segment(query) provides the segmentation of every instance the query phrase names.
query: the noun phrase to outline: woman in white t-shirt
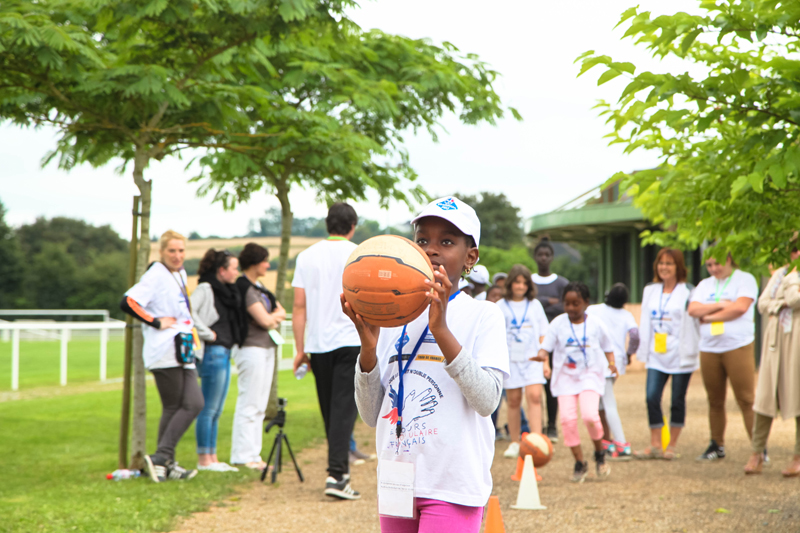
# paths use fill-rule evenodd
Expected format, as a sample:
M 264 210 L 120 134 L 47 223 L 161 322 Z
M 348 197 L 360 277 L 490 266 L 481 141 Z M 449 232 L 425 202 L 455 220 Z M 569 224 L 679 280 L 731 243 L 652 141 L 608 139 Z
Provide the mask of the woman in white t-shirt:
M 629 294 L 627 287 L 622 283 L 615 283 L 606 295 L 604 303 L 590 306 L 586 309 L 588 315 L 597 317 L 603 321 L 611 337 L 619 375 L 623 375 L 630 361 L 628 356 L 636 352 L 639 342 L 639 333 L 638 326 L 632 314 L 623 307 L 628 302 Z M 603 448 L 610 459 L 623 461 L 628 460 L 632 457 L 631 447 L 625 436 L 614 393 L 613 387 L 617 377 L 606 370 L 605 377 L 605 389 L 599 405 L 600 416 L 604 431 Z
M 548 358 L 549 353 L 553 354 L 551 389 L 553 396 L 557 397 L 564 442 L 571 450 L 576 461 L 571 482 L 583 483 L 588 473 L 588 464 L 584 459 L 578 431 L 578 408 L 594 445 L 597 477 L 602 480 L 610 475 L 610 467 L 605 461 L 605 454 L 602 448 L 603 430 L 598 411 L 600 399 L 605 389 L 605 373 L 608 368 L 612 375 L 617 375 L 613 345 L 604 323 L 595 317 L 585 314 L 590 300 L 589 288 L 583 282 L 571 282 L 564 288 L 563 299 L 565 313 L 555 318 L 550 324 L 536 359 L 544 362 L 544 373 L 547 378 L 551 373 Z
M 701 281 L 692 295 L 688 310 L 690 315 L 700 320 L 700 359 L 701 371 L 709 402 L 709 418 L 711 441 L 705 452 L 697 457 L 697 461 L 714 461 L 725 458 L 724 437 L 726 423 L 725 406 L 726 382 L 729 381 L 742 414 L 746 431 L 751 440 L 754 420 L 755 374 L 754 341 L 755 337 L 754 304 L 758 297 L 758 286 L 755 278 L 750 274 L 737 269 L 730 256 L 721 265 L 713 258 L 706 260 L 706 268 L 712 276 Z
M 529 360 L 538 353 L 540 343 L 548 327 L 548 322 L 542 306 L 536 298 L 536 288 L 531 278 L 531 271 L 523 265 L 518 264 L 513 266 L 506 281 L 505 298 L 498 303 L 505 317 L 510 372 L 504 383 L 508 405 L 508 427 L 511 443 L 503 455 L 508 458 L 517 458 L 519 453 L 522 393 L 525 392 L 530 427 L 537 432 L 542 426 L 542 398 L 543 386 L 546 382 L 544 375 L 542 362 Z
M 204 401 L 191 351 L 196 342 L 189 298 L 186 288 L 186 275 L 183 265 L 185 254 L 185 238 L 176 232 L 167 230 L 160 238 L 161 261 L 153 263 L 137 284 L 127 291 L 121 305 L 122 310 L 149 326 L 143 329 L 144 342 L 143 355 L 145 366 L 153 375 L 162 405 L 162 415 L 159 425 L 157 450 L 154 454 L 145 456 L 146 472 L 155 483 L 171 479 L 190 479 L 196 475 L 197 470 L 187 471 L 175 463 L 175 449 L 180 439 L 204 407 Z
M 494 455 L 495 432 L 489 417 L 499 402 L 503 381 L 508 374 L 508 355 L 503 315 L 496 304 L 469 298 L 456 289 L 461 273 L 470 271 L 478 259 L 480 223 L 473 209 L 456 198 L 446 197 L 430 203 L 414 221 L 414 240 L 425 252 L 434 267 L 429 306 L 422 315 L 402 328 L 381 328 L 369 325 L 342 299 L 342 309 L 355 324 L 361 340 L 361 349 L 356 366 L 356 400 L 362 419 L 376 430 L 376 444 L 379 457 L 378 507 L 382 532 L 436 531 L 440 533 L 477 533 L 480 529 L 483 511 L 492 490 L 491 466 Z M 385 483 L 408 486 L 410 491 L 385 489 Z
M 636 358 L 647 365 L 646 399 L 650 432 L 650 446 L 634 453 L 637 459 L 664 459 L 671 460 L 677 457 L 676 447 L 686 419 L 686 396 L 692 373 L 700 367 L 696 350 L 682 351 L 682 333 L 689 327 L 694 327 L 694 319 L 685 312 L 692 291 L 686 282 L 687 276 L 683 253 L 679 250 L 671 248 L 662 248 L 657 254 L 654 264 L 654 281 L 644 289 L 640 318 L 640 331 L 642 338 Z M 665 451 L 662 442 L 662 429 L 664 425 L 664 417 L 661 407 L 663 393 L 667 380 L 671 380 L 670 441 Z

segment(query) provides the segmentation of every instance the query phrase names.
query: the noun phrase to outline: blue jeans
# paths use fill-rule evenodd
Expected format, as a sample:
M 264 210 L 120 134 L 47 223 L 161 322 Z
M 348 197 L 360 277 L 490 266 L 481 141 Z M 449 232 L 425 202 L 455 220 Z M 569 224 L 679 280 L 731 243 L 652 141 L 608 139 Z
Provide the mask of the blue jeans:
M 661 405 L 662 396 L 667 380 L 672 377 L 671 392 L 671 412 L 670 427 L 681 427 L 685 426 L 686 406 L 686 395 L 692 373 L 683 373 L 669 374 L 653 369 L 647 369 L 646 398 L 648 412 L 649 428 L 654 429 L 664 427 L 664 420 Z
M 230 349 L 217 345 L 205 346 L 203 361 L 197 363 L 198 374 L 201 379 L 201 388 L 206 404 L 196 420 L 197 454 L 216 454 L 218 427 L 218 421 L 222 413 L 230 382 Z

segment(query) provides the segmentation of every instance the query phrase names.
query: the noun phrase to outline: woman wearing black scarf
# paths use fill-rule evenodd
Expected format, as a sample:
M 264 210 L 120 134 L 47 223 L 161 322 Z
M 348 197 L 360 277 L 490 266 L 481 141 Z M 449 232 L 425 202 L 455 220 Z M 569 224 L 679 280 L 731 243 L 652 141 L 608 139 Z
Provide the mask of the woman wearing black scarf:
M 241 296 L 234 283 L 238 275 L 238 259 L 228 252 L 208 249 L 198 268 L 199 283 L 191 297 L 193 318 L 200 338 L 204 343 L 202 362 L 198 361 L 198 374 L 201 379 L 201 386 L 206 406 L 196 419 L 196 433 L 198 460 L 198 469 L 219 472 L 234 471 L 238 469 L 218 460 L 216 450 L 218 430 L 218 421 L 222 412 L 230 383 L 231 351 L 234 344 L 242 344 Z
M 286 316 L 285 310 L 275 298 L 258 280 L 265 275 L 269 267 L 269 255 L 267 249 L 255 243 L 248 243 L 240 254 L 239 260 L 243 275 L 235 282 L 242 299 L 244 340 L 234 354 L 234 360 L 238 370 L 238 394 L 233 423 L 231 450 L 231 464 L 244 464 L 249 468 L 261 470 L 267 466 L 261 457 L 264 418 L 276 368 L 277 346 L 272 337 Z

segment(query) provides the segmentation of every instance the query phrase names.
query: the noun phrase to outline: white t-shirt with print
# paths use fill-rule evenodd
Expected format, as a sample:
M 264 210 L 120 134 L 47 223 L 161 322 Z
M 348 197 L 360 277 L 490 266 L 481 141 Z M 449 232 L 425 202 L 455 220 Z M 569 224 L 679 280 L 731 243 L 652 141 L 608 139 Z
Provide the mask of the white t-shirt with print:
M 360 339 L 353 323 L 341 310 L 342 278 L 347 260 L 357 245 L 345 240 L 324 240 L 315 244 L 298 254 L 292 286 L 305 289 L 306 306 L 305 353 L 325 353 L 347 346 L 360 346 Z
M 635 318 L 630 312 L 623 308 L 617 309 L 603 303 L 601 304 L 592 305 L 587 308 L 587 314 L 598 318 L 602 320 L 610 336 L 613 347 L 613 352 L 615 356 L 615 364 L 619 375 L 625 375 L 628 360 L 626 346 L 626 339 L 630 330 L 638 327 Z M 613 377 L 607 368 L 605 375 L 606 378 Z
M 545 335 L 548 328 L 548 322 L 541 303 L 537 299 L 529 300 L 515 301 L 504 299 L 497 303 L 504 314 L 510 360 L 514 362 L 525 362 L 541 366 L 541 363 L 528 360 L 537 355 L 539 348 L 539 338 Z
M 727 352 L 747 345 L 754 342 L 755 336 L 754 307 L 758 297 L 758 287 L 755 276 L 737 269 L 728 278 L 721 280 L 711 277 L 701 281 L 693 293 L 691 301 L 705 304 L 725 300 L 733 302 L 742 297 L 751 298 L 753 302 L 742 316 L 732 321 L 724 322 L 724 331 L 721 335 L 711 336 L 711 323 L 701 323 L 699 349 L 704 352 L 717 353 Z M 715 297 L 718 289 L 720 293 L 719 298 Z
M 614 351 L 613 344 L 604 323 L 595 317 L 587 316 L 582 324 L 572 324 L 565 312 L 555 318 L 550 324 L 541 348 L 554 354 L 550 388 L 553 396 L 576 395 L 585 390 L 592 390 L 603 396 L 605 388 L 605 374 L 608 364 L 605 353 Z M 576 337 L 580 339 L 580 346 Z
M 381 382 L 386 391 L 376 429 L 376 446 L 380 459 L 415 463 L 415 496 L 475 507 L 485 505 L 492 491 L 492 478 L 490 470 L 494 455 L 495 431 L 490 417 L 482 417 L 469 406 L 458 385 L 445 370 L 443 355 L 430 331 L 404 376 L 403 427 L 398 456 L 398 441 L 396 436 L 398 376 L 397 355 L 403 327 L 381 329 L 377 349 Z M 483 368 L 495 368 L 508 375 L 508 356 L 503 315 L 494 303 L 477 301 L 460 292 L 448 305 L 446 319 L 449 328 L 464 350 L 460 356 L 469 355 Z M 410 355 L 429 322 L 427 308 L 423 314 L 408 325 L 402 348 L 403 357 Z
M 664 283 L 655 283 L 646 287 L 644 291 L 641 310 L 641 320 L 642 326 L 640 333 L 642 347 L 648 349 L 646 368 L 670 374 L 695 372 L 699 367 L 699 361 L 693 360 L 692 366 L 681 366 L 680 349 L 680 336 L 683 319 L 691 320 L 686 315 L 686 308 L 691 292 L 686 283 L 678 283 L 670 294 L 662 294 Z M 658 333 L 666 334 L 666 353 L 659 353 L 655 352 L 655 335 Z
M 144 340 L 143 351 L 144 364 L 147 369 L 170 368 L 181 366 L 176 359 L 174 337 L 179 333 L 192 333 L 193 323 L 184 292 L 186 284 L 186 272 L 182 268 L 180 272 L 172 273 L 161 263 L 156 261 L 144 274 L 138 283 L 126 292 L 126 295 L 138 303 L 146 312 L 154 317 L 175 317 L 177 322 L 171 327 L 162 331 L 147 325 L 142 326 Z M 193 364 L 184 366 L 188 368 L 195 368 Z

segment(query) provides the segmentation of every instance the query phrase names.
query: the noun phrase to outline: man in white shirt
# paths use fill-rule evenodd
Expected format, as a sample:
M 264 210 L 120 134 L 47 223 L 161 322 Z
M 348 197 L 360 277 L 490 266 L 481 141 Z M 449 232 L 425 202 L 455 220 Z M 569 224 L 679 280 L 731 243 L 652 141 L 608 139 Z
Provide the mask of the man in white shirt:
M 338 203 L 331 206 L 325 221 L 329 238 L 313 245 L 298 255 L 292 284 L 294 288 L 293 329 L 297 352 L 294 363 L 295 372 L 303 363 L 308 363 L 314 373 L 319 403 L 324 422 L 329 448 L 325 495 L 352 500 L 360 498 L 360 494 L 350 486 L 349 465 L 349 450 L 350 438 L 357 415 L 354 384 L 356 363 L 360 348 L 360 340 L 354 325 L 341 310 L 342 276 L 347 259 L 356 247 L 351 241 L 358 219 L 354 209 L 346 203 Z

